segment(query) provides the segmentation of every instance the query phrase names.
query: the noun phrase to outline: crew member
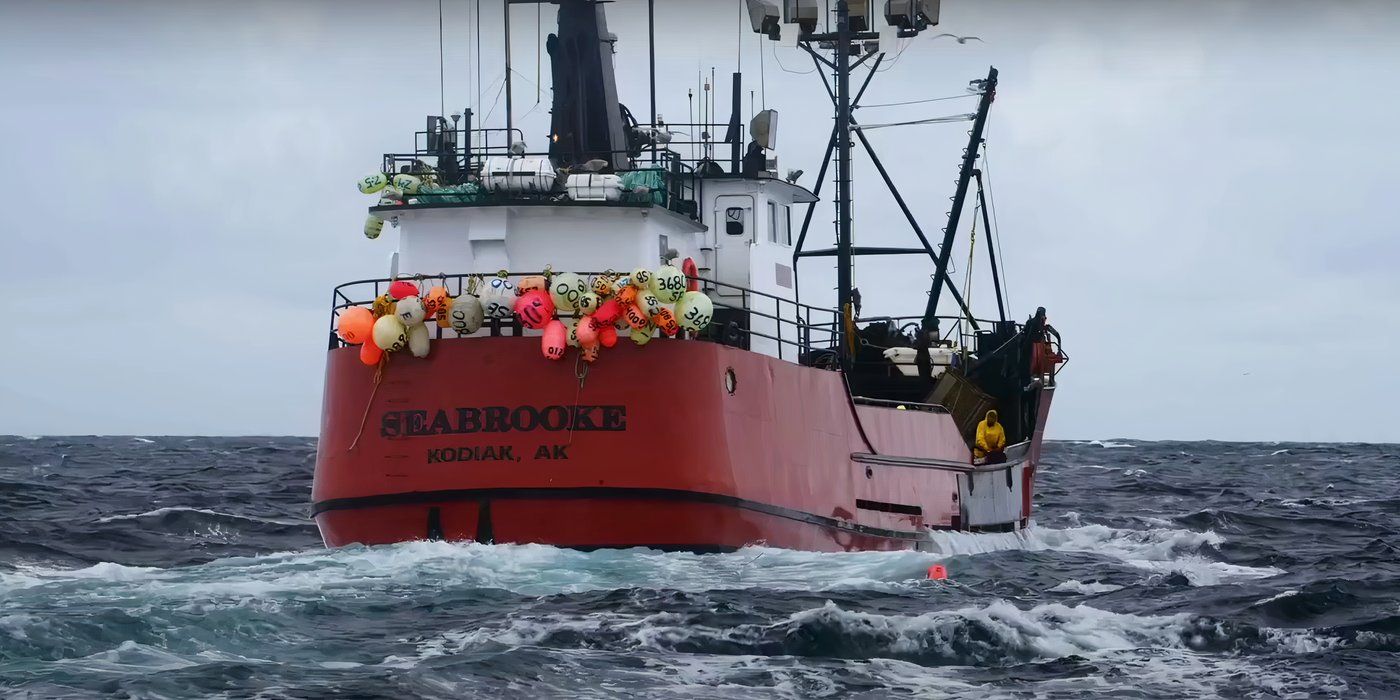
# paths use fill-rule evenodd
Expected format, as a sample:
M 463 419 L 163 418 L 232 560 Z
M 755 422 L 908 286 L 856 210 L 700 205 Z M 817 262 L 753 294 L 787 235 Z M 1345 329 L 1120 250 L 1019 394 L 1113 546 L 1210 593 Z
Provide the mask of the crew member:
M 980 422 L 977 428 L 976 443 L 974 450 L 974 459 L 981 459 L 990 464 L 1005 462 L 1005 454 L 1006 440 L 1003 426 L 999 423 L 997 410 L 989 410 L 984 420 Z

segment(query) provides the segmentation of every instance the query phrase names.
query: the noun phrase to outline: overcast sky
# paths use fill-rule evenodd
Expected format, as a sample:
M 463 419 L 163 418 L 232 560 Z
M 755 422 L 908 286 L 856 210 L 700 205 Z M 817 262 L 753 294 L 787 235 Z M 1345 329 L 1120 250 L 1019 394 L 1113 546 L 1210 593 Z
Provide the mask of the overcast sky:
M 1013 310 L 1019 319 L 1044 304 L 1072 354 L 1048 429 L 1053 438 L 1098 438 L 1400 441 L 1393 397 L 1400 393 L 1400 239 L 1395 234 L 1399 213 L 1400 6 L 1382 2 L 1024 2 L 944 0 L 942 30 L 983 38 L 963 45 L 929 36 L 907 43 L 864 100 L 870 105 L 957 94 L 996 64 L 1002 81 L 990 125 L 989 163 Z M 0 333 L 0 433 L 315 434 L 318 430 L 330 290 L 338 282 L 384 275 L 393 237 L 368 242 L 359 232 L 368 201 L 352 185 L 384 152 L 409 150 L 426 114 L 439 112 L 438 2 L 0 2 L 0 163 L 9 177 L 0 277 L 10 310 Z M 660 113 L 674 121 L 687 120 L 686 89 L 712 67 L 723 77 L 742 59 L 748 97 L 780 110 L 779 167 L 804 169 L 812 187 L 829 129 L 830 106 L 805 54 L 770 46 L 740 29 L 740 0 L 658 0 Z M 939 125 L 870 132 L 927 231 L 942 228 L 966 125 Z M 482 85 L 476 86 L 470 0 L 445 0 L 448 112 L 472 105 L 500 126 L 499 1 L 484 0 Z M 930 266 L 908 259 L 862 260 L 856 276 L 868 312 L 920 313 Z M 646 120 L 645 2 L 622 0 L 609 6 L 623 101 Z M 542 147 L 550 92 L 536 90 L 536 10 L 518 6 L 514 11 L 517 120 Z M 901 246 L 912 239 L 867 161 L 857 166 L 857 243 Z M 972 100 L 860 110 L 867 124 L 971 111 Z M 989 286 L 979 285 L 972 302 L 982 316 L 995 315 Z M 830 244 L 829 209 L 815 216 L 813 242 Z M 969 248 L 965 228 L 953 253 L 961 277 Z M 805 290 L 826 286 L 815 262 Z

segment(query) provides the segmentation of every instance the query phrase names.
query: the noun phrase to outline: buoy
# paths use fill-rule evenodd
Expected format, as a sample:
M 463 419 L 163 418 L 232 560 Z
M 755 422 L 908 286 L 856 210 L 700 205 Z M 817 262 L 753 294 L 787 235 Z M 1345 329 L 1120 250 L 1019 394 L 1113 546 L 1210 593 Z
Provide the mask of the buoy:
M 430 347 L 430 336 L 427 326 L 421 323 L 408 326 L 407 335 L 407 344 L 410 351 L 413 356 L 419 358 L 424 358 L 428 356 Z
M 387 352 L 395 352 L 403 348 L 407 340 L 407 328 L 398 315 L 385 315 L 377 320 L 374 325 L 372 335 L 374 343 L 383 350 Z
M 567 318 L 562 321 L 566 330 L 566 342 L 569 347 L 579 347 L 580 345 L 577 334 L 577 330 L 579 319 L 575 318 Z
M 586 349 L 596 347 L 599 340 L 598 335 L 598 331 L 591 316 L 583 316 L 577 321 L 575 333 L 580 346 Z
M 599 275 L 594 277 L 591 284 L 591 291 L 600 298 L 605 298 L 611 296 L 615 293 L 615 278 L 609 274 Z
M 643 346 L 650 342 L 652 338 L 652 329 L 637 329 L 633 328 L 630 332 L 629 338 L 638 346 Z
M 650 288 L 653 294 L 663 303 L 675 303 L 686 290 L 685 276 L 680 269 L 669 265 L 660 267 L 650 281 Z
M 623 310 L 622 304 L 617 299 L 608 299 L 600 304 L 598 308 L 593 314 L 594 319 L 601 325 L 612 325 L 622 316 Z
M 467 335 L 477 332 L 480 328 L 484 320 L 484 309 L 478 297 L 469 293 L 465 293 L 453 300 L 449 314 L 452 328 L 461 335 Z
M 598 335 L 600 345 L 604 348 L 611 348 L 615 346 L 618 340 L 618 336 L 617 329 L 611 324 L 605 326 L 599 330 Z
M 420 293 L 417 286 L 411 282 L 404 280 L 399 280 L 390 284 L 388 292 L 389 296 L 396 300 L 411 296 L 416 296 Z
M 676 306 L 676 315 L 681 326 L 687 330 L 697 332 L 701 331 L 710 325 L 713 317 L 713 303 L 705 293 L 698 291 L 686 291 Z
M 577 310 L 580 299 L 586 290 L 586 286 L 584 280 L 576 274 L 567 272 L 554 275 L 550 283 L 550 293 L 557 309 L 562 312 L 566 310 Z
M 621 287 L 616 297 L 620 304 L 624 306 L 635 303 L 638 295 L 639 291 L 636 287 L 628 285 L 628 286 Z
M 373 214 L 368 214 L 363 229 L 364 234 L 367 238 L 372 240 L 376 239 L 381 235 L 385 222 L 383 218 Z
M 560 360 L 564 357 L 566 346 L 566 338 L 567 332 L 563 323 L 557 319 L 547 323 L 542 336 L 541 349 L 545 357 L 551 360 Z
M 582 315 L 589 315 L 597 311 L 601 303 L 599 296 L 595 293 L 590 291 L 582 294 L 576 306 L 577 311 Z
M 640 290 L 645 290 L 649 288 L 653 274 L 645 268 L 636 268 L 629 276 L 629 281 L 630 285 Z
M 451 298 L 446 287 L 440 286 L 434 286 L 422 299 L 427 319 L 445 317 L 451 305 Z
M 344 309 L 340 312 L 337 322 L 337 333 L 342 340 L 352 345 L 360 345 L 370 339 L 375 321 L 372 312 L 367 308 L 355 306 Z
M 542 290 L 536 289 L 525 293 L 516 300 L 515 312 L 525 327 L 536 330 L 542 329 L 554 318 L 555 306 L 549 294 Z
M 947 571 L 944 565 L 940 564 L 934 564 L 928 568 L 927 578 L 931 580 L 946 580 L 948 577 Z
M 629 304 L 624 311 L 624 316 L 631 328 L 635 330 L 650 328 L 650 319 L 646 314 L 644 310 L 636 304 Z
M 548 282 L 544 276 L 540 275 L 528 276 L 522 278 L 517 286 L 518 290 L 522 294 L 529 291 L 539 290 L 548 293 Z
M 663 306 L 652 319 L 653 323 L 661 332 L 669 337 L 675 337 L 679 332 L 681 327 L 672 310 Z
M 365 342 L 360 347 L 359 358 L 362 363 L 369 366 L 374 366 L 378 364 L 384 355 L 384 351 L 373 342 Z
M 396 313 L 405 326 L 411 327 L 422 324 L 426 318 L 426 310 L 419 296 L 408 296 L 399 300 L 396 305 Z
M 377 172 L 362 178 L 357 182 L 357 186 L 360 192 L 366 194 L 372 194 L 381 190 L 389 184 L 389 177 L 383 173 Z
M 639 294 L 636 303 L 644 312 L 648 318 L 656 316 L 663 307 L 658 297 L 649 292 L 643 292 Z
M 508 318 L 514 312 L 516 297 L 515 288 L 508 278 L 499 276 L 490 279 L 481 297 L 485 315 L 490 318 L 499 319 Z
M 402 173 L 394 175 L 391 181 L 392 186 L 408 194 L 417 194 L 422 183 L 421 179 L 411 174 Z

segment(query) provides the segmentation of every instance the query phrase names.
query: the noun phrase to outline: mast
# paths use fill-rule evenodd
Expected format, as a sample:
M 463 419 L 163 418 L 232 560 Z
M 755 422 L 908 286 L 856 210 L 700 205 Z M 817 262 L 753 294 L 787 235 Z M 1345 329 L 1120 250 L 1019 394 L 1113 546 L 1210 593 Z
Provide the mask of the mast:
M 849 339 L 845 337 L 847 330 L 845 319 L 852 295 L 852 250 L 851 228 L 852 224 L 851 203 L 851 141 L 850 136 L 851 116 L 849 87 L 850 57 L 849 0 L 838 0 L 836 5 L 837 15 L 837 26 L 835 47 L 836 99 L 837 194 L 836 204 L 837 214 L 837 286 L 838 308 L 842 319 L 839 332 L 841 353 L 848 355 Z M 848 365 L 853 359 L 846 355 L 845 360 Z
M 983 84 L 983 91 L 980 99 L 961 167 L 957 186 L 939 254 L 923 321 L 923 328 L 932 329 L 937 324 L 937 307 L 943 286 L 953 284 L 947 273 L 950 255 L 981 143 L 989 108 L 995 96 L 998 72 L 993 66 Z

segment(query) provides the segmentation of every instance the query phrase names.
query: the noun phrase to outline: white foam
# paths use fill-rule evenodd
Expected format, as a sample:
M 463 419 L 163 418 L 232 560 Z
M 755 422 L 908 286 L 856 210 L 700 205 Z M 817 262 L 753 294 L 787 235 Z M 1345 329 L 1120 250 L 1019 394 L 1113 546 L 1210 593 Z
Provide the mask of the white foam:
M 133 441 L 145 444 L 153 444 L 156 442 L 150 439 L 139 437 L 133 437 L 132 439 Z
M 1092 595 L 1122 590 L 1124 586 L 1099 582 L 1092 582 L 1086 583 L 1072 579 L 1063 582 L 1049 589 L 1048 592 L 1060 592 L 1087 595 Z
M 1089 446 L 1097 446 L 1103 448 L 1131 448 L 1136 447 L 1133 444 L 1110 441 L 1093 440 L 1086 443 L 1079 443 Z
M 160 517 L 172 513 L 186 512 L 218 517 L 281 525 L 304 525 L 309 524 L 310 520 L 299 520 L 263 517 L 225 513 L 207 509 L 188 507 L 163 507 L 152 510 L 133 514 L 121 514 L 106 516 L 98 519 L 96 523 L 109 523 L 118 521 L 133 520 L 150 517 Z

